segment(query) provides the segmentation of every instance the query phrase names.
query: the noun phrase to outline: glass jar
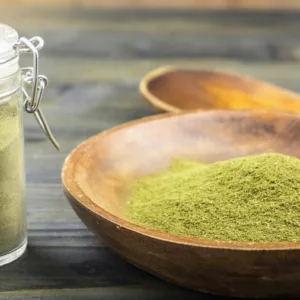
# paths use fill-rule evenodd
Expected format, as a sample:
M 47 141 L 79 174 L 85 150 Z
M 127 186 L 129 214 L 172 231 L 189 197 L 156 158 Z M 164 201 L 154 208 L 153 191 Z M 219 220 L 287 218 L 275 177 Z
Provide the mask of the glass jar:
M 36 37 L 31 39 L 21 38 L 19 40 L 18 34 L 14 29 L 4 24 L 0 24 L 0 266 L 6 264 L 15 260 L 25 252 L 27 244 L 26 217 L 26 211 L 24 197 L 25 184 L 24 167 L 24 160 L 23 113 L 24 109 L 28 112 L 34 114 L 41 128 L 53 143 L 58 150 L 59 146 L 53 137 L 41 111 L 39 106 L 43 93 L 43 91 L 47 84 L 47 77 L 38 74 L 38 51 L 43 45 L 43 39 Z M 23 68 L 19 68 L 19 53 L 33 53 L 33 67 Z M 29 85 L 31 88 L 31 92 L 26 92 Z

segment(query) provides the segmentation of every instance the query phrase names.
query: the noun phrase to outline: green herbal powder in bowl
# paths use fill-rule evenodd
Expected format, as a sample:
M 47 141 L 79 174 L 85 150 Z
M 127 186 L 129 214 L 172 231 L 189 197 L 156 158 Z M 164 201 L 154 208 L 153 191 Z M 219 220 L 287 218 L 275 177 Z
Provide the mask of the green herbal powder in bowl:
M 200 163 L 183 160 L 175 160 L 169 169 L 163 173 L 140 179 L 132 185 L 130 197 L 127 208 L 127 216 L 130 221 L 141 226 L 174 235 L 199 238 L 209 240 L 249 242 L 300 242 L 300 161 L 296 158 L 274 153 L 249 156 L 218 162 L 206 166 Z

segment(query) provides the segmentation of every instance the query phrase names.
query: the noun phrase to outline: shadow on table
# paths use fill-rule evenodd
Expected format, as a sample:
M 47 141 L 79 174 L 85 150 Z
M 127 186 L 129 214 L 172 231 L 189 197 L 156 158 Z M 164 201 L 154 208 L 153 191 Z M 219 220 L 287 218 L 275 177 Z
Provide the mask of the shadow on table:
M 78 289 L 102 288 L 104 292 L 108 288 L 116 289 L 115 291 L 122 294 L 122 289 L 131 295 L 131 299 L 139 294 L 138 299 L 165 299 L 169 298 L 174 299 L 193 299 L 220 300 L 226 298 L 202 294 L 180 288 L 165 282 L 156 278 L 128 263 L 105 247 L 90 247 L 86 248 L 78 247 L 29 247 L 24 257 L 12 264 L 5 266 L 0 273 L 0 289 L 2 292 L 7 291 L 19 290 Z

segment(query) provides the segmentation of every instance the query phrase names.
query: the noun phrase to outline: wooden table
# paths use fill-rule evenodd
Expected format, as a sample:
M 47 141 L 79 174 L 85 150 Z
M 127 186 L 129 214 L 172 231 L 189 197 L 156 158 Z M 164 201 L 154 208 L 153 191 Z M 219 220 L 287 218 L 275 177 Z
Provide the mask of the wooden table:
M 41 57 L 41 69 L 51 80 L 42 106 L 54 133 L 61 143 L 63 150 L 57 153 L 40 131 L 33 117 L 26 114 L 25 122 L 29 245 L 26 255 L 19 261 L 0 269 L 0 299 L 109 299 L 113 300 L 154 299 L 223 299 L 187 291 L 161 281 L 127 263 L 95 239 L 73 212 L 62 192 L 60 177 L 61 166 L 68 153 L 80 142 L 102 130 L 130 120 L 153 114 L 153 110 L 142 100 L 137 90 L 138 81 L 147 72 L 161 65 L 176 65 L 190 67 L 228 69 L 258 77 L 294 90 L 300 90 L 300 18 L 299 14 L 273 13 L 266 14 L 240 13 L 213 13 L 189 11 L 109 11 L 74 9 L 22 9 L 1 7 L 0 15 L 2 22 L 12 25 L 28 37 L 39 35 L 45 39 L 46 45 Z M 23 65 L 31 63 L 29 58 L 24 60 Z

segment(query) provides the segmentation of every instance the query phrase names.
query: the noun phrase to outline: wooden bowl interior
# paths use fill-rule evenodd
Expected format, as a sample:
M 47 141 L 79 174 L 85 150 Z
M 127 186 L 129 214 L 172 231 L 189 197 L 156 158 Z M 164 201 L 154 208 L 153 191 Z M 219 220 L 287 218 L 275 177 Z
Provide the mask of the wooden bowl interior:
M 264 112 L 224 112 L 220 111 L 204 113 L 198 112 L 174 115 L 160 115 L 136 121 L 105 132 L 89 139 L 75 150 L 71 156 L 73 166 L 71 174 L 65 176 L 75 176 L 65 179 L 74 181 L 81 192 L 95 204 L 112 214 L 120 218 L 125 218 L 124 214 L 130 183 L 137 178 L 159 172 L 167 168 L 173 158 L 186 158 L 203 161 L 208 163 L 247 155 L 265 152 L 277 152 L 298 157 L 300 156 L 300 118 L 289 114 Z M 80 200 L 81 195 L 73 195 Z
M 164 111 L 170 111 L 175 112 L 183 110 L 192 110 L 196 109 L 207 110 L 217 109 L 222 110 L 233 109 L 237 110 L 244 109 L 272 109 L 293 112 L 300 112 L 300 98 L 297 94 L 274 85 L 249 77 L 237 75 L 229 73 L 206 70 L 178 69 L 163 68 L 154 71 L 146 76 L 142 81 L 140 87 L 141 92 L 146 99 L 154 106 Z

